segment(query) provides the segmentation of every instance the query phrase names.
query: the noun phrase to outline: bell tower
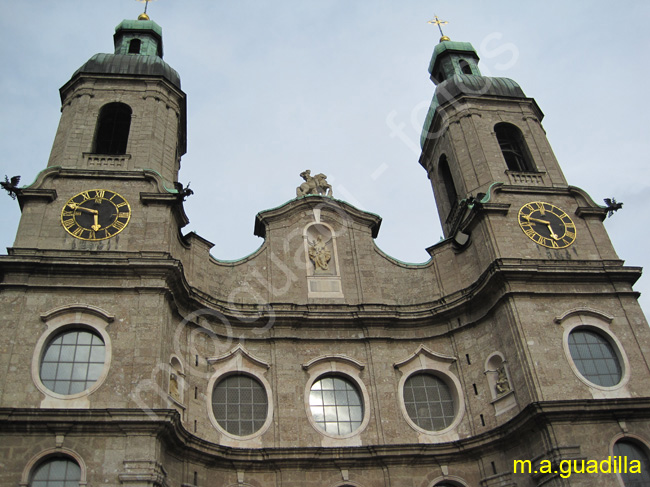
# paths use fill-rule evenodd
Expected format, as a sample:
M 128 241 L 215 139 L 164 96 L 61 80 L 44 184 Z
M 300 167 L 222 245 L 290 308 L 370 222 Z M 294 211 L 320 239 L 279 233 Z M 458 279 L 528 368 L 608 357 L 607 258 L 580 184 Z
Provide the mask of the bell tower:
M 446 238 L 429 248 L 430 261 L 411 265 L 387 256 L 375 244 L 382 218 L 334 198 L 324 175 L 305 171 L 296 198 L 256 214 L 254 231 L 265 240 L 257 251 L 236 261 L 222 261 L 210 255 L 211 243 L 195 233 L 180 233 L 187 221 L 182 201 L 190 192 L 176 181 L 181 157 L 185 150 L 185 99 L 177 73 L 163 61 L 161 28 L 145 16 L 118 25 L 114 53 L 93 55 L 61 89 L 62 115 L 49 163 L 30 186 L 14 188 L 23 212 L 15 244 L 0 260 L 0 485 L 143 487 L 321 486 L 338 487 L 556 487 L 617 484 L 615 458 L 638 462 L 643 475 L 620 477 L 617 485 L 650 485 L 650 332 L 633 287 L 642 269 L 626 266 L 615 254 L 602 222 L 608 211 L 565 180 L 541 126 L 542 112 L 513 80 L 482 76 L 473 46 L 444 37 L 435 49 L 429 71 L 437 87 L 423 133 L 421 162 L 431 179 Z M 601 473 L 585 468 L 586 461 L 600 465 Z
M 163 60 L 162 28 L 144 13 L 136 20 L 124 20 L 115 28 L 113 53 L 96 53 L 76 71 L 60 90 L 61 117 L 47 165 L 32 184 L 20 190 L 18 197 L 23 212 L 14 248 L 70 250 L 121 250 L 126 251 L 165 250 L 170 252 L 178 240 L 179 229 L 188 222 L 182 208 L 184 192 L 177 182 L 181 156 L 186 152 L 186 95 L 181 89 L 180 75 Z
M 186 96 L 181 90 L 180 75 L 163 60 L 162 28 L 156 23 L 143 16 L 137 20 L 124 20 L 115 29 L 113 54 L 96 54 L 80 67 L 60 90 L 62 105 L 62 115 L 47 167 L 55 167 L 98 170 L 129 170 L 148 169 L 158 172 L 167 183 L 176 182 L 181 156 L 186 152 Z
M 516 82 L 508 78 L 482 76 L 478 65 L 479 57 L 470 43 L 453 41 L 444 35 L 434 49 L 429 68 L 432 82 L 437 85 L 423 129 L 421 139 L 422 152 L 420 163 L 426 170 L 431 181 L 445 237 L 449 237 L 454 231 L 454 223 L 461 215 L 460 206 L 474 200 L 481 200 L 488 192 L 491 186 L 499 183 L 510 186 L 544 188 L 567 188 L 567 183 L 551 148 L 541 124 L 543 114 L 535 101 L 527 97 Z

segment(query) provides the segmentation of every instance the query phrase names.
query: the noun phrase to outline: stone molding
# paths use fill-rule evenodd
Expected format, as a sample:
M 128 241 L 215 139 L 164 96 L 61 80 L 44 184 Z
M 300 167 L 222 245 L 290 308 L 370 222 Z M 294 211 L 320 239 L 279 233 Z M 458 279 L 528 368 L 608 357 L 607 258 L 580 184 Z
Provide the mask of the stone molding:
M 239 467 L 245 470 L 253 466 L 270 470 L 282 468 L 311 468 L 316 461 L 322 467 L 339 468 L 342 457 L 360 467 L 390 465 L 411 465 L 415 462 L 429 462 L 434 458 L 441 464 L 476 454 L 480 456 L 488 449 L 500 447 L 504 441 L 514 442 L 524 440 L 520 433 L 528 428 L 542 428 L 552 424 L 575 424 L 611 421 L 615 423 L 622 417 L 638 420 L 650 420 L 650 397 L 609 400 L 597 400 L 589 399 L 530 403 L 511 420 L 485 433 L 445 443 L 394 445 L 389 444 L 360 446 L 352 448 L 290 447 L 267 447 L 260 449 L 234 449 L 205 441 L 188 432 L 182 425 L 179 414 L 172 410 L 109 409 L 95 410 L 40 410 L 28 408 L 0 408 L 0 430 L 23 435 L 51 435 L 51 425 L 63 422 L 70 425 L 69 434 L 101 435 L 110 434 L 127 437 L 131 435 L 150 435 L 158 438 L 171 449 L 191 451 L 197 460 L 226 468 Z M 552 458 L 545 452 L 541 452 L 536 458 Z
M 87 467 L 81 455 L 70 449 L 57 446 L 57 447 L 41 451 L 30 459 L 25 466 L 20 481 L 19 487 L 29 487 L 30 478 L 35 467 L 42 461 L 46 460 L 48 456 L 67 456 L 76 462 L 80 468 L 80 476 L 79 487 L 85 487 L 87 484 Z
M 367 303 L 334 309 L 330 305 L 314 303 L 304 305 L 271 302 L 272 311 L 255 303 L 233 303 L 222 297 L 210 295 L 189 284 L 180 261 L 173 259 L 166 252 L 112 252 L 99 256 L 89 257 L 86 251 L 44 251 L 12 248 L 7 256 L 0 256 L 0 263 L 6 276 L 13 275 L 11 280 L 5 278 L 3 287 L 29 286 L 27 276 L 35 278 L 41 274 L 50 277 L 58 273 L 71 277 L 79 277 L 79 282 L 83 282 L 89 274 L 104 276 L 107 280 L 103 290 L 112 289 L 108 280 L 113 276 L 121 276 L 115 287 L 122 290 L 125 277 L 153 277 L 148 286 L 173 295 L 183 308 L 210 308 L 233 319 L 233 326 L 241 319 L 262 319 L 272 312 L 276 320 L 306 328 L 312 325 L 322 327 L 323 320 L 354 324 L 361 320 L 370 325 L 374 323 L 383 325 L 390 320 L 394 326 L 414 326 L 431 325 L 431 317 L 442 316 L 462 308 L 468 302 L 478 302 L 477 297 L 489 292 L 493 303 L 519 293 L 528 294 L 538 285 L 551 283 L 555 286 L 564 279 L 574 282 L 584 279 L 593 282 L 618 282 L 632 285 L 641 276 L 641 268 L 624 266 L 622 260 L 592 261 L 583 260 L 551 261 L 536 259 L 503 258 L 493 261 L 476 280 L 465 287 L 433 300 L 409 305 L 392 305 Z M 525 282 L 528 287 L 524 290 L 511 285 L 507 290 L 501 286 L 505 279 L 512 283 Z M 611 291 L 612 294 L 638 296 L 638 292 L 621 288 Z M 25 276 L 25 285 L 20 280 L 20 274 Z M 483 313 L 489 314 L 489 306 Z

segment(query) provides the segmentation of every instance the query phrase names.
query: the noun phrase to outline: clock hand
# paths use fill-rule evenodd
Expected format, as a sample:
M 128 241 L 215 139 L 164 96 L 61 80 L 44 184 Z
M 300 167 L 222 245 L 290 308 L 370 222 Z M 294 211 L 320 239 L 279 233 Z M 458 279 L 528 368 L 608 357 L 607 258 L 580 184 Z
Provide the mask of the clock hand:
M 68 205 L 71 209 L 76 210 L 84 211 L 93 214 L 98 215 L 98 210 L 90 209 L 81 206 L 75 203 L 69 203 Z
M 528 216 L 523 216 L 529 221 L 533 221 L 539 223 L 545 224 L 546 225 L 550 225 L 550 222 L 544 220 L 538 219 Z
M 93 215 L 94 219 L 94 223 L 91 227 L 93 231 L 98 231 L 101 227 L 102 226 L 98 224 L 98 211 L 94 211 L 96 212 Z
M 552 238 L 555 240 L 559 240 L 559 238 L 557 234 L 555 234 L 550 224 L 547 225 L 547 226 L 549 229 L 551 239 Z

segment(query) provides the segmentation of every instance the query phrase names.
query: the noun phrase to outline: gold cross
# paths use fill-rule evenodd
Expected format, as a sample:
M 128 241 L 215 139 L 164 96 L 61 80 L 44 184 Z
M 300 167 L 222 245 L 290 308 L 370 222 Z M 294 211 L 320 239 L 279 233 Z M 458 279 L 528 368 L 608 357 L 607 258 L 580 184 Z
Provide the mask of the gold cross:
M 148 3 L 154 0 L 136 0 L 141 3 L 145 3 L 144 15 L 145 14 L 146 16 L 147 11 Z
M 444 21 L 439 19 L 437 15 L 434 15 L 434 19 L 433 19 L 427 22 L 430 24 L 434 24 L 438 25 L 440 32 L 441 36 L 444 37 L 444 34 L 442 30 L 441 25 L 448 24 L 448 21 Z

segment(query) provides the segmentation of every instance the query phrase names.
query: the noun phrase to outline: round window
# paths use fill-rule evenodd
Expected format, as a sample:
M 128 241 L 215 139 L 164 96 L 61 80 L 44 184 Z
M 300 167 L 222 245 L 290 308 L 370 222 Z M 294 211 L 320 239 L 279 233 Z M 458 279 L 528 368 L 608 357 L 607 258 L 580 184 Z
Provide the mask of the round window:
M 409 377 L 404 384 L 404 401 L 407 412 L 410 418 L 416 425 L 425 430 L 432 431 L 442 430 L 451 425 L 455 418 L 455 403 L 449 387 L 443 380 L 429 373 L 416 373 Z
M 268 413 L 268 400 L 265 388 L 259 381 L 248 375 L 230 375 L 219 381 L 215 387 L 212 396 L 212 407 L 214 416 L 217 422 L 224 430 L 233 435 L 240 436 L 246 436 L 251 435 L 260 430 L 266 421 Z
M 312 417 L 317 426 L 329 434 L 338 435 L 345 435 L 350 434 L 359 428 L 363 422 L 364 408 L 362 398 L 356 386 L 350 381 L 338 376 L 325 376 L 315 381 L 311 387 L 309 401 Z
M 593 383 L 603 387 L 611 387 L 617 385 L 620 381 L 622 377 L 622 369 L 619 361 L 614 349 L 608 340 L 598 333 L 589 329 L 580 328 L 572 331 L 569 335 L 568 339 L 569 349 L 573 362 L 580 373 L 588 380 Z
M 49 342 L 42 357 L 40 367 L 40 379 L 44 386 L 56 393 L 64 395 L 76 394 L 84 391 L 93 385 L 100 377 L 104 368 L 105 358 L 105 344 L 101 337 L 96 333 L 86 329 L 68 330 L 58 334 Z

